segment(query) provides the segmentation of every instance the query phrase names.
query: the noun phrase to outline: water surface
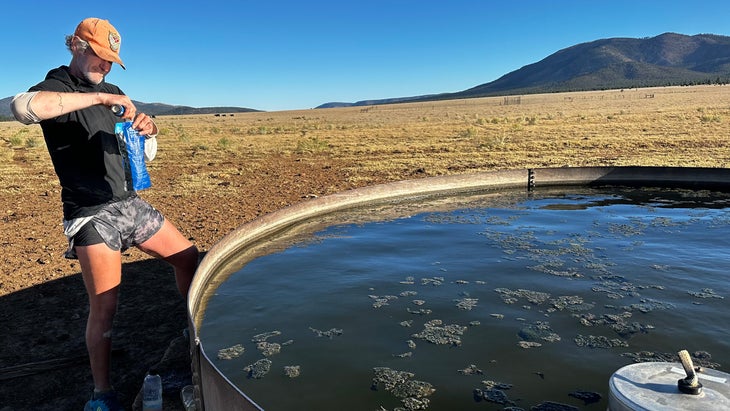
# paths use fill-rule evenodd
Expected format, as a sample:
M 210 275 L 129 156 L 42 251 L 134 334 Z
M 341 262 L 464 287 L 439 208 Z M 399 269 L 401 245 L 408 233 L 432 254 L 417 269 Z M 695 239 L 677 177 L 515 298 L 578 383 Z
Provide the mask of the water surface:
M 208 302 L 200 334 L 208 354 L 227 377 L 266 410 L 312 409 L 389 410 L 409 404 L 407 396 L 383 380 L 384 369 L 433 389 L 410 395 L 434 410 L 501 409 L 510 405 L 526 409 L 550 401 L 583 409 L 606 410 L 608 380 L 614 371 L 637 360 L 672 360 L 681 348 L 701 354 L 695 361 L 728 372 L 730 345 L 726 325 L 730 323 L 728 272 L 730 268 L 730 195 L 716 192 L 656 189 L 573 189 L 477 196 L 473 202 L 459 200 L 457 210 L 401 213 L 400 217 L 362 223 L 334 224 L 285 249 L 254 259 L 224 281 Z M 242 355 L 216 359 L 220 350 L 241 345 Z M 287 366 L 299 366 L 300 375 L 292 378 L 284 373 Z M 262 358 L 271 361 L 270 372 L 258 374 Z M 475 393 L 495 394 L 480 400 Z

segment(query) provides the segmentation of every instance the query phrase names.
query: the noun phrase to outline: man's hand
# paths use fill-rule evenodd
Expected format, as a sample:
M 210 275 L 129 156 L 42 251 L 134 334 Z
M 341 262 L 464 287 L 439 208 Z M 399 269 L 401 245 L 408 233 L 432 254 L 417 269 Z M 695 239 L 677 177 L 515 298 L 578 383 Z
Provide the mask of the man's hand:
M 134 119 L 132 127 L 139 132 L 139 134 L 146 136 L 157 135 L 158 132 L 157 127 L 151 117 L 144 113 L 139 112 Z

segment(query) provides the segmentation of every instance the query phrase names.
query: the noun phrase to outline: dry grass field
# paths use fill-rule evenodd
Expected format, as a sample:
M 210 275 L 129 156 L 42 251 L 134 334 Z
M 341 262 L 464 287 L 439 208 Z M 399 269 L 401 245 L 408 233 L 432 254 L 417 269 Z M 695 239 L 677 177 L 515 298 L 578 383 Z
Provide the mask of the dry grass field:
M 272 155 L 295 156 L 304 161 L 326 157 L 343 162 L 348 181 L 356 185 L 373 182 L 373 175 L 388 180 L 402 179 L 411 175 L 433 175 L 497 169 L 558 166 L 621 165 L 659 165 L 727 167 L 730 159 L 726 145 L 730 116 L 730 91 L 727 87 L 709 86 L 532 95 L 515 98 L 488 98 L 451 101 L 285 112 L 238 114 L 234 117 L 191 116 L 161 119 L 163 135 L 181 143 L 170 149 L 183 151 L 167 158 L 172 161 L 189 157 L 192 153 L 215 156 L 223 153 L 252 161 Z
M 161 116 L 156 119 L 160 129 L 158 158 L 148 165 L 154 186 L 140 194 L 156 206 L 205 252 L 228 232 L 258 216 L 312 197 L 384 182 L 430 176 L 492 170 L 572 166 L 645 166 L 730 167 L 730 86 L 695 86 L 565 93 L 331 109 L 190 116 Z M 5 260 L 0 278 L 0 341 L 4 348 L 0 358 L 0 368 L 59 357 L 84 356 L 83 330 L 86 308 L 77 262 L 61 258 L 65 245 L 61 227 L 60 190 L 38 126 L 24 126 L 13 121 L 0 124 L 0 249 Z M 175 294 L 168 268 L 133 249 L 125 255 L 125 274 L 117 326 L 121 335 L 114 343 L 124 351 L 115 366 L 117 387 L 130 403 L 146 368 L 163 354 L 166 345 L 184 325 L 184 304 Z M 90 382 L 84 361 L 63 369 L 3 380 L 0 392 L 0 410 L 59 409 L 59 396 L 71 408 L 81 409 Z M 45 387 L 27 391 L 28 385 Z

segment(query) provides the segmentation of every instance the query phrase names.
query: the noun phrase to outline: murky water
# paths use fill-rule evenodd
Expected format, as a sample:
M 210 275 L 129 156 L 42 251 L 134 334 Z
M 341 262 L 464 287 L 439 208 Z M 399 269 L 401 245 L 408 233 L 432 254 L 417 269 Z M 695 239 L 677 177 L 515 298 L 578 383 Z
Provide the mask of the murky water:
M 730 342 L 727 327 L 730 322 L 730 195 L 704 191 L 571 188 L 567 190 L 491 195 L 450 211 L 418 212 L 385 221 L 331 226 L 284 250 L 257 258 L 229 277 L 209 300 L 200 333 L 205 349 L 223 373 L 266 410 L 391 410 L 397 408 L 443 410 L 499 410 L 511 406 L 527 409 L 553 402 L 581 409 L 606 410 L 609 378 L 615 370 L 637 360 L 673 360 L 681 348 L 697 354 L 695 362 L 727 372 L 730 366 Z

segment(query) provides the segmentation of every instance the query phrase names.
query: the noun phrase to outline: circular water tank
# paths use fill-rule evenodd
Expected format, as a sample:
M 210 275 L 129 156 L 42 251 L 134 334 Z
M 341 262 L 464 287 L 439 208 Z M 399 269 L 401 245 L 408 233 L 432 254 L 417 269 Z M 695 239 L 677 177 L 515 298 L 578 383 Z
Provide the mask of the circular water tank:
M 208 251 L 198 267 L 188 298 L 188 320 L 191 332 L 191 349 L 193 376 L 198 410 L 257 411 L 263 410 L 223 374 L 205 352 L 199 333 L 208 298 L 214 293 L 219 283 L 245 260 L 253 257 L 257 245 L 290 230 L 294 231 L 313 221 L 318 223 L 339 211 L 390 201 L 424 198 L 441 195 L 469 193 L 520 187 L 529 191 L 540 187 L 581 185 L 590 186 L 614 185 L 633 186 L 663 186 L 729 190 L 730 186 L 730 168 L 638 167 L 624 167 L 568 167 L 521 170 L 505 170 L 459 175 L 439 176 L 367 187 L 334 194 L 303 202 L 258 218 L 240 227 L 223 238 Z M 716 371 L 709 370 L 699 378 L 705 387 L 702 395 L 684 400 L 701 404 L 696 408 L 680 405 L 678 397 L 687 395 L 678 393 L 676 381 L 684 376 L 673 373 L 668 382 L 648 381 L 646 376 L 633 375 L 631 366 L 616 373 L 611 380 L 610 411 L 637 410 L 730 410 L 727 376 L 715 377 Z M 636 391 L 663 388 L 668 399 L 665 405 L 655 401 L 641 407 Z M 721 382 L 706 383 L 707 378 L 725 379 Z
M 680 363 L 662 362 L 648 362 L 628 365 L 615 372 L 609 380 L 609 411 L 653 411 L 730 410 L 730 374 L 711 369 L 704 369 L 696 374 L 702 386 L 701 392 L 697 395 L 687 394 L 681 392 L 678 387 L 678 380 L 686 378 L 686 373 Z

